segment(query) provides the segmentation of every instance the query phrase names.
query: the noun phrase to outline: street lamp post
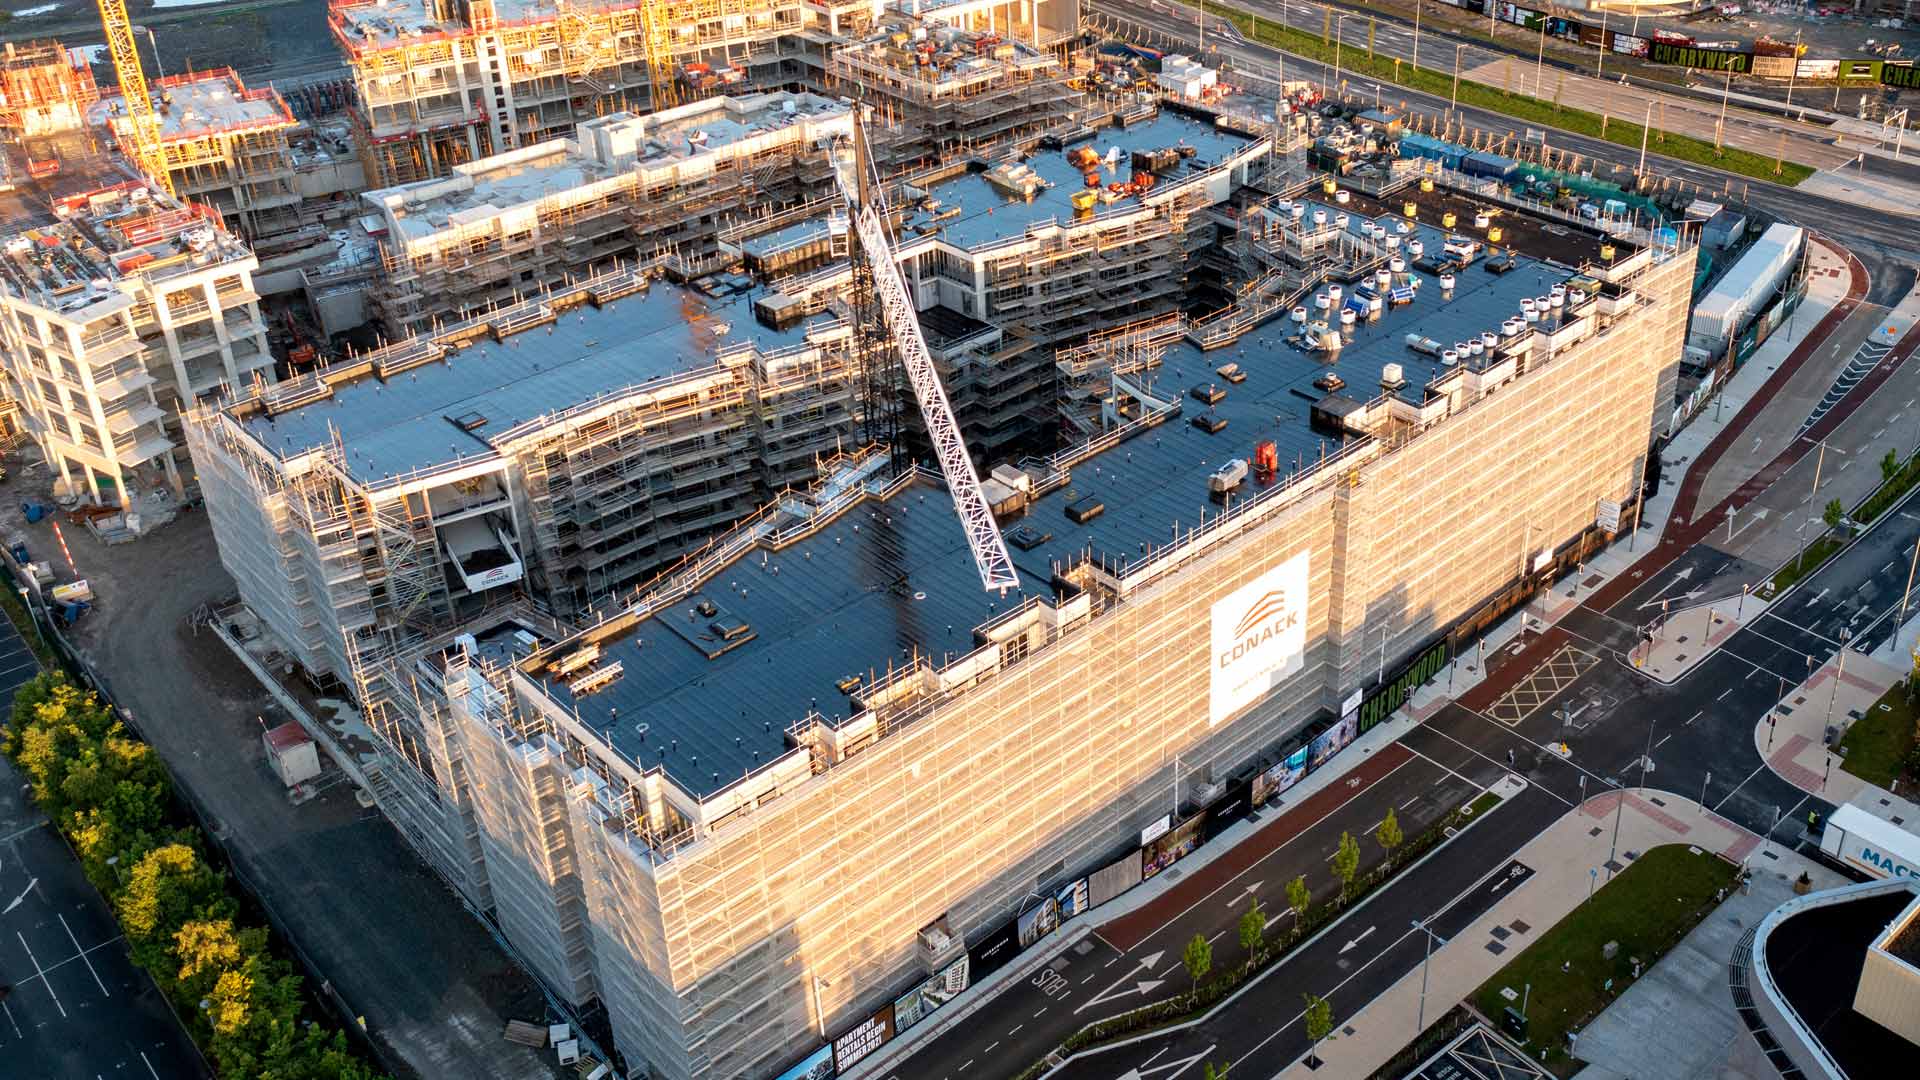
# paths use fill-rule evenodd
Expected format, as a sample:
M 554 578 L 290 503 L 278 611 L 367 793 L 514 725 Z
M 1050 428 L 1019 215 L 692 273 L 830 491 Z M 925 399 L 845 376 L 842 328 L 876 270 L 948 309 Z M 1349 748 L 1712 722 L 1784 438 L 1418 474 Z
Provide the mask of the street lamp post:
M 826 1017 L 821 1006 L 820 989 L 824 986 L 831 987 L 831 982 L 816 975 L 811 978 L 816 1016 L 819 1027 L 819 1032 L 822 1039 L 828 1038 Z
M 1911 561 L 1909 574 L 1901 602 L 1899 614 L 1894 629 L 1896 636 L 1904 624 L 1909 601 L 1913 587 L 1916 570 L 1920 570 L 1920 539 L 1916 539 L 1913 556 Z
M 1793 91 L 1797 74 L 1798 60 L 1800 53 L 1800 45 L 1802 30 L 1797 30 L 1796 35 L 1794 53 L 1794 62 L 1790 71 L 1785 100 L 1786 107 L 1791 108 Z
M 1424 1029 L 1424 1008 L 1428 984 L 1428 972 L 1434 941 L 1438 937 L 1426 922 L 1421 920 L 1414 920 L 1412 924 L 1413 928 L 1422 931 L 1426 936 L 1426 948 L 1422 966 L 1422 983 L 1415 1035 L 1416 1039 Z M 1440 944 L 1446 944 L 1446 939 L 1440 938 Z
M 1412 67 L 1418 69 L 1421 26 L 1421 17 L 1423 9 L 1423 0 L 1416 0 L 1416 17 L 1414 27 L 1411 62 Z
M 1837 692 L 1839 684 L 1844 678 L 1844 668 L 1848 642 L 1851 636 L 1851 629 L 1843 627 L 1840 632 L 1837 667 L 1832 686 L 1824 725 L 1831 726 L 1832 714 L 1837 701 Z
M 1715 147 L 1717 155 L 1723 151 L 1724 133 L 1730 93 L 1731 72 L 1725 72 L 1723 90 L 1722 107 L 1716 127 L 1716 136 Z
M 1463 42 L 1456 45 L 1450 111 L 1450 116 L 1457 116 L 1457 109 L 1458 91 L 1460 82 L 1461 60 L 1462 51 L 1467 45 Z

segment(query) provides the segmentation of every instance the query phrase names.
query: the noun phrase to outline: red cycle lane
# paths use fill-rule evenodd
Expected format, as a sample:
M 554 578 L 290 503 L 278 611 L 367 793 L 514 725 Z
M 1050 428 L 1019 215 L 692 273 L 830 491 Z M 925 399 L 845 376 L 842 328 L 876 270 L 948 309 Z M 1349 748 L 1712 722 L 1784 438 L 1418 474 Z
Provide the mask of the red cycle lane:
M 1168 923 L 1206 900 L 1215 891 L 1360 795 L 1415 756 L 1397 742 L 1385 745 L 1327 787 L 1312 794 L 1239 843 L 1227 849 L 1145 906 L 1100 925 L 1099 935 L 1122 951 L 1130 950 Z

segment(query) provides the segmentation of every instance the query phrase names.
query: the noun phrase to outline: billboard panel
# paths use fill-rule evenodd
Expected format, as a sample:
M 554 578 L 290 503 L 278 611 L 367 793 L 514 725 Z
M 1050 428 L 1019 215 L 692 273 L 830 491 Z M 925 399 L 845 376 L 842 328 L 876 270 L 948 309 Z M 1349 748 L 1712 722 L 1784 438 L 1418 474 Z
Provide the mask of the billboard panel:
M 1787 78 L 1793 75 L 1797 66 L 1797 59 L 1791 56 L 1772 56 L 1756 54 L 1753 61 L 1753 75 L 1770 78 Z
M 1306 637 L 1306 615 L 1309 557 L 1303 552 L 1272 568 L 1211 606 L 1210 725 L 1217 725 L 1272 690 L 1302 667 Z
M 1448 662 L 1447 639 L 1442 638 L 1402 667 L 1385 685 L 1374 692 L 1361 706 L 1358 732 L 1365 733 L 1403 706 L 1416 690 L 1441 672 Z
M 828 1080 L 835 1074 L 832 1045 L 823 1045 L 798 1063 L 776 1077 L 775 1080 Z
M 1008 920 L 967 951 L 971 974 L 974 979 L 983 979 L 1010 961 L 1020 950 L 1016 921 Z
M 868 1018 L 835 1039 L 832 1045 L 833 1066 L 836 1073 L 843 1073 L 881 1047 L 895 1036 L 893 1005 L 887 1003 Z
M 1063 922 L 1085 912 L 1090 908 L 1089 897 L 1089 879 L 1081 878 L 1057 890 L 1055 899 L 1058 906 L 1059 918 Z
M 1325 730 L 1309 744 L 1308 772 L 1318 768 L 1340 750 L 1353 741 L 1358 729 L 1358 716 L 1355 712 Z
M 1149 879 L 1195 850 L 1200 843 L 1206 815 L 1204 811 L 1189 818 L 1149 845 L 1144 850 L 1142 879 Z
M 1023 950 L 1058 927 L 1060 920 L 1058 903 L 1054 897 L 1048 897 L 1016 916 L 1016 923 L 1019 947 Z
M 1090 906 L 1097 907 L 1115 898 L 1141 882 L 1142 851 L 1137 849 L 1089 876 L 1089 896 Z
M 1837 78 L 1839 70 L 1839 60 L 1807 59 L 1803 58 L 1798 62 L 1797 75 L 1799 79 L 1823 80 Z
M 1753 57 L 1751 53 L 1706 48 L 1653 41 L 1649 50 L 1649 59 L 1655 63 L 1681 66 L 1694 69 L 1745 74 L 1751 71 Z
M 1650 41 L 1646 38 L 1625 34 L 1613 33 L 1610 47 L 1613 52 L 1634 57 L 1645 58 L 1649 55 Z
M 1903 63 L 1883 63 L 1880 72 L 1880 83 L 1885 86 L 1906 89 L 1920 89 L 1920 67 L 1916 67 L 1911 61 Z

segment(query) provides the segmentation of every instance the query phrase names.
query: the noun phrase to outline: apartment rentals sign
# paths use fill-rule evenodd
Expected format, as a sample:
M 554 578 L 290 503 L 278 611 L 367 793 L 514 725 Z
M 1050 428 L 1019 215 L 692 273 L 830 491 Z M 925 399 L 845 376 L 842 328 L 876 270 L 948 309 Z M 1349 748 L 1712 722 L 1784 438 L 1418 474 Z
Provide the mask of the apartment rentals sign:
M 1210 697 L 1210 725 L 1217 725 L 1267 693 L 1302 668 L 1305 643 L 1309 556 L 1304 552 L 1269 570 L 1214 604 L 1211 610 Z

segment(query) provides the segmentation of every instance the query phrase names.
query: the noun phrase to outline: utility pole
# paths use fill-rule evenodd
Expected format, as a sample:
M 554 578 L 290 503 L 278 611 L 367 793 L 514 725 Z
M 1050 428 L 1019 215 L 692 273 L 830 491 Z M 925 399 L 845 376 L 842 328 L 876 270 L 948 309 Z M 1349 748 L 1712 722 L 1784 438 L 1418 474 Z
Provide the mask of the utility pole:
M 1635 175 L 1637 180 L 1645 176 L 1648 141 L 1651 130 L 1652 111 L 1655 103 L 1655 99 L 1649 99 L 1643 123 L 1643 133 L 1639 159 Z
M 1536 99 L 1540 96 L 1541 82 L 1543 74 L 1544 43 L 1547 18 L 1543 12 L 1539 17 L 1539 41 L 1536 60 L 1536 74 L 1533 95 Z
M 1730 93 L 1731 71 L 1727 71 L 1724 76 L 1722 107 L 1716 127 L 1715 151 L 1717 155 L 1723 153 L 1724 133 Z
M 1461 53 L 1467 43 L 1456 44 L 1450 112 L 1450 122 L 1452 117 L 1457 115 L 1457 105 L 1461 66 Z
M 1421 17 L 1425 0 L 1416 0 L 1416 17 L 1414 27 L 1411 61 L 1413 68 L 1418 69 L 1421 26 Z
M 1424 1029 L 1424 1011 L 1428 982 L 1428 973 L 1434 940 L 1438 937 L 1426 922 L 1421 920 L 1413 920 L 1412 927 L 1426 934 L 1426 950 L 1422 966 L 1422 986 L 1415 1035 L 1416 1039 Z M 1446 944 L 1446 938 L 1439 941 L 1442 945 Z

